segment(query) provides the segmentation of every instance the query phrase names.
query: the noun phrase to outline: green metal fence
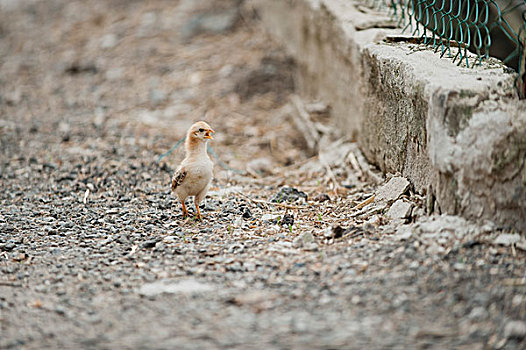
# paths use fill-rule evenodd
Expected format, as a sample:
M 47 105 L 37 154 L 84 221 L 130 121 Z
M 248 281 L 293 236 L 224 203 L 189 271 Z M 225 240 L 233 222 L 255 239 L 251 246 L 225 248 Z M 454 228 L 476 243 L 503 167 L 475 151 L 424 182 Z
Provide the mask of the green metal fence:
M 422 42 L 432 47 L 436 52 L 440 52 L 442 56 L 446 55 L 459 65 L 464 64 L 469 67 L 479 64 L 489 56 L 499 58 L 509 67 L 518 72 L 517 87 L 521 96 L 525 97 L 526 73 L 525 61 L 526 33 L 526 0 L 366 0 L 368 4 L 380 9 L 387 9 L 398 22 L 405 32 L 420 37 Z M 476 54 L 476 59 L 472 60 L 473 55 L 468 55 L 468 50 Z

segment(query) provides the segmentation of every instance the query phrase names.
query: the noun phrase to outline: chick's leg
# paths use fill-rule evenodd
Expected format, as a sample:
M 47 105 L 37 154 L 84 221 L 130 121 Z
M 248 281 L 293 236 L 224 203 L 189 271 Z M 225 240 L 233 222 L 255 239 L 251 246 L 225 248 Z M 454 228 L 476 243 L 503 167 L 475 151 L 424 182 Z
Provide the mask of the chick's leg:
M 203 218 L 200 212 L 199 205 L 199 203 L 196 198 L 195 203 L 196 211 L 197 215 L 196 213 L 196 219 L 201 220 Z
M 209 185 L 208 185 L 200 192 L 194 197 L 194 201 L 196 208 L 196 214 L 197 212 L 196 218 L 200 220 L 203 218 L 200 212 L 199 208 L 199 204 L 204 197 L 205 197 L 206 193 L 208 190 Z
M 182 201 L 181 201 L 183 213 L 183 218 L 186 218 L 188 216 L 188 212 L 186 208 L 184 200 Z

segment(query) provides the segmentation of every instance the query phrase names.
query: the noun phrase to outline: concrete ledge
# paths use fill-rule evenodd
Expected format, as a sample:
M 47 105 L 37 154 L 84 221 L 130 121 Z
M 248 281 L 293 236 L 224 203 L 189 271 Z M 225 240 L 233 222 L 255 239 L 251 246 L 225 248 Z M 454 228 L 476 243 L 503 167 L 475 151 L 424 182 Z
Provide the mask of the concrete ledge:
M 378 28 L 389 22 L 389 18 L 358 9 L 349 0 L 253 0 L 265 26 L 299 63 L 299 89 L 303 95 L 319 98 L 331 105 L 336 125 L 359 144 L 366 157 L 384 172 L 399 172 L 410 180 L 416 191 L 427 194 L 437 211 L 459 214 L 472 219 L 486 218 L 526 232 L 526 101 L 520 101 L 513 87 L 515 75 L 495 59 L 473 69 L 460 67 L 424 46 L 408 42 L 388 43 L 383 40 L 387 35 L 400 35 L 399 29 Z

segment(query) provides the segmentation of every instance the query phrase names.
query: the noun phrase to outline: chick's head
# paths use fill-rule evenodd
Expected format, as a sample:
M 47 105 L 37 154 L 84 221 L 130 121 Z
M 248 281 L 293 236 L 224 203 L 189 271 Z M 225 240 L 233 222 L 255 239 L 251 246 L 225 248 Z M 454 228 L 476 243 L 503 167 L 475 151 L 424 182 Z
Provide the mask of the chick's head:
M 212 135 L 210 134 L 214 133 L 214 131 L 207 123 L 203 121 L 199 121 L 199 122 L 194 123 L 191 127 L 188 132 L 188 136 L 190 139 L 199 140 L 205 142 L 209 139 L 213 139 Z

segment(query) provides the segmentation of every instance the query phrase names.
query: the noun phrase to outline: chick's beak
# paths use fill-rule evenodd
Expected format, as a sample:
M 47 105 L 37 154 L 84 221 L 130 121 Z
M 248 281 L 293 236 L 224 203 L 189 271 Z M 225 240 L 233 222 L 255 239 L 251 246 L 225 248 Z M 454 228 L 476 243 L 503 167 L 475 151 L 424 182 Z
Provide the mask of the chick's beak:
M 204 137 L 207 139 L 213 139 L 212 135 L 210 134 L 212 133 L 216 132 L 215 131 L 211 129 L 209 129 L 206 133 Z

